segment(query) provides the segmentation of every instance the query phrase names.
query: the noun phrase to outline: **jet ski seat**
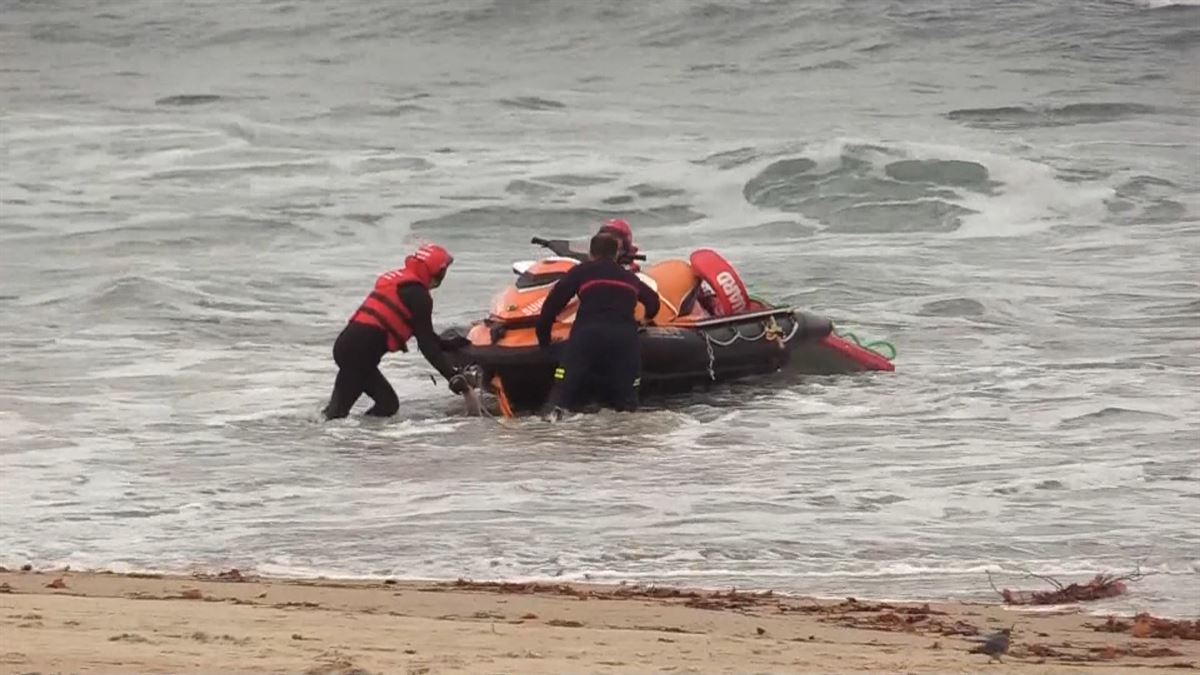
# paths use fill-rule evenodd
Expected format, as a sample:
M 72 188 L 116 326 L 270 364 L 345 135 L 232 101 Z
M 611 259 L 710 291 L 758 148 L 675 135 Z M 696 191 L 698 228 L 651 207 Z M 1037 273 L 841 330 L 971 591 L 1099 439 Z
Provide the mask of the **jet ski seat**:
M 700 279 L 696 275 L 688 262 L 676 259 L 667 259 L 652 266 L 643 273 L 655 281 L 658 293 L 662 302 L 659 313 L 655 318 L 655 322 L 660 324 L 672 321 L 678 317 L 691 315 L 697 308 L 697 298 L 700 287 Z

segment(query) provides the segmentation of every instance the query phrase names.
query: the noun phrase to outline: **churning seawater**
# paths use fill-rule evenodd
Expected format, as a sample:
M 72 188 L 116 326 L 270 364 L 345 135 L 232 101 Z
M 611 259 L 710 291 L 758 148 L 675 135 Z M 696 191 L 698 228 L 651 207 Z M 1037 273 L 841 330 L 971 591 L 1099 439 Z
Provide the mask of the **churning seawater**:
M 147 569 L 229 566 L 286 574 L 635 580 L 903 598 L 990 597 L 985 570 L 1007 586 L 1029 586 L 1014 569 L 1071 577 L 1141 566 L 1153 574 L 1106 608 L 1200 615 L 1200 594 L 1200 6 L 1147 1 L 973 2 L 505 0 L 302 2 L 0 0 L 0 562 Z M 435 303 L 438 328 L 478 318 L 536 235 L 583 237 L 609 216 L 627 216 L 652 260 L 711 245 L 733 260 L 756 293 L 826 315 L 863 337 L 891 339 L 899 349 L 896 374 L 762 380 L 675 399 L 638 414 L 582 416 L 559 424 L 471 419 L 415 353 L 384 361 L 404 408 L 394 420 L 317 421 L 333 380 L 330 344 L 379 271 L 397 265 L 417 241 L 437 240 L 458 258 Z

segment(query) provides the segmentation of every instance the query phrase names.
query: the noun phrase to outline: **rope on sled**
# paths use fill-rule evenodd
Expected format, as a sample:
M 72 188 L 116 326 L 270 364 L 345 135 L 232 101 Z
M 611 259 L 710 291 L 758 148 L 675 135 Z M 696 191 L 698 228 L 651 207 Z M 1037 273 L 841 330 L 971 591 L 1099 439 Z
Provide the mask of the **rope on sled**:
M 858 336 L 851 332 L 847 331 L 840 332 L 834 331 L 838 337 L 846 338 L 852 341 L 858 346 L 878 354 L 886 358 L 890 361 L 897 357 L 897 350 L 893 344 L 884 340 L 877 340 L 864 343 Z M 880 351 L 880 348 L 885 348 L 887 353 Z
M 772 341 L 779 341 L 783 345 L 790 341 L 800 329 L 800 321 L 795 321 L 790 332 L 785 335 L 782 328 L 776 322 L 774 317 L 770 317 L 764 324 L 762 332 L 754 337 L 746 337 L 735 327 L 733 331 L 733 336 L 728 340 L 721 340 L 713 336 L 706 330 L 701 330 L 706 340 L 723 347 L 729 346 L 740 340 L 754 342 L 765 338 Z
M 721 340 L 712 336 L 709 331 L 704 330 L 700 331 L 705 340 L 708 360 L 707 369 L 711 381 L 716 381 L 714 344 L 724 347 L 732 345 L 739 340 L 753 342 L 764 339 L 776 342 L 780 349 L 784 349 L 786 345 L 796 334 L 800 330 L 801 321 L 794 321 L 791 331 L 786 335 L 773 316 L 763 323 L 763 330 L 759 335 L 752 337 L 745 337 L 737 327 L 733 327 L 733 336 L 727 340 Z

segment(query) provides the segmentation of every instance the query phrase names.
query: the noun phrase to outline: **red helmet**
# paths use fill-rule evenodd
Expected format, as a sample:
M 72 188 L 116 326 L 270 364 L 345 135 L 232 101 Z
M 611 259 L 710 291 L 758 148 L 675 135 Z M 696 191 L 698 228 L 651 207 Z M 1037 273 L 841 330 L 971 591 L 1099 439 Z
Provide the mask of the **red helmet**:
M 625 251 L 631 250 L 633 243 L 633 235 L 632 230 L 628 222 L 622 219 L 611 219 L 604 222 L 600 230 L 601 233 L 609 233 L 616 236 L 622 243 Z
M 440 285 L 454 259 L 446 249 L 436 244 L 427 244 L 422 246 L 407 259 L 406 264 L 414 269 L 417 274 L 427 281 L 431 288 L 435 288 Z

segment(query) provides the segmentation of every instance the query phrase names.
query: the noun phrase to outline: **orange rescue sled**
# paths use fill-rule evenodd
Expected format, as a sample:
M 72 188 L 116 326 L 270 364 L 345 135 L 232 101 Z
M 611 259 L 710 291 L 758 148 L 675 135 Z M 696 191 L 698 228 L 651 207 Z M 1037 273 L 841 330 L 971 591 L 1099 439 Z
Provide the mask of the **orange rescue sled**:
M 637 274 L 660 295 L 661 307 L 652 324 L 642 327 L 642 398 L 659 393 L 675 393 L 720 382 L 770 374 L 780 371 L 818 375 L 895 370 L 891 358 L 834 333 L 831 320 L 789 307 L 774 306 L 752 296 L 732 265 L 712 249 L 699 249 L 687 261 L 675 259 L 660 261 Z M 534 326 L 550 289 L 568 270 L 588 257 L 563 240 L 534 238 L 532 242 L 548 248 L 552 254 L 539 260 L 514 263 L 515 282 L 500 293 L 486 317 L 466 328 L 453 328 L 442 334 L 452 361 L 459 367 L 475 367 L 482 371 L 482 380 L 500 401 L 505 414 L 537 411 L 543 408 L 550 391 L 562 344 L 568 338 L 579 302 L 574 298 L 560 313 L 552 329 L 552 347 L 538 348 Z M 642 322 L 644 309 L 638 304 L 637 319 Z

